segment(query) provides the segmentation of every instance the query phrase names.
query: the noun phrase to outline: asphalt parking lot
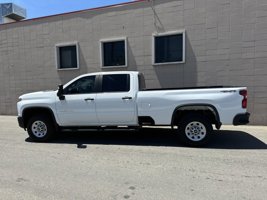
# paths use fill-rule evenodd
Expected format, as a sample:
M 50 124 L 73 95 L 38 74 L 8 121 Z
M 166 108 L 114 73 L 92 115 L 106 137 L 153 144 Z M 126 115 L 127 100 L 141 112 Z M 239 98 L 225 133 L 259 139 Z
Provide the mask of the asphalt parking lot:
M 241 127 L 225 126 L 221 130 L 214 133 L 211 144 L 204 148 L 191 148 L 183 146 L 177 139 L 176 135 L 168 129 L 154 128 L 147 128 L 139 132 L 129 131 L 72 132 L 62 135 L 51 143 L 34 143 L 27 136 L 26 132 L 17 125 L 16 117 L 0 116 L 0 199 L 38 199 L 85 199 L 89 200 L 128 199 L 149 200 L 206 199 L 245 199 L 266 200 L 267 194 L 267 127 L 253 126 L 245 126 Z

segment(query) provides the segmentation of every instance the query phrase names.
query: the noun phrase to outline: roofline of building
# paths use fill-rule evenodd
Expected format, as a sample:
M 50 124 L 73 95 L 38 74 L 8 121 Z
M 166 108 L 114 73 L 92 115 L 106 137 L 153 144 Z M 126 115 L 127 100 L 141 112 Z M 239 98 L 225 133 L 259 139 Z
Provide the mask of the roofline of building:
M 133 4 L 147 1 L 151 1 L 149 0 L 136 0 L 128 2 L 127 2 L 116 4 L 105 6 L 98 7 L 92 8 L 81 10 L 69 12 L 57 14 L 46 16 L 34 18 L 24 20 L 20 21 L 13 22 L 9 23 L 6 23 L 0 24 L 0 26 L 4 26 L 13 24 L 26 22 L 31 21 L 35 21 L 54 17 L 67 15 L 81 13 L 91 11 L 101 10 L 104 9 L 113 8 L 117 7 L 122 6 Z

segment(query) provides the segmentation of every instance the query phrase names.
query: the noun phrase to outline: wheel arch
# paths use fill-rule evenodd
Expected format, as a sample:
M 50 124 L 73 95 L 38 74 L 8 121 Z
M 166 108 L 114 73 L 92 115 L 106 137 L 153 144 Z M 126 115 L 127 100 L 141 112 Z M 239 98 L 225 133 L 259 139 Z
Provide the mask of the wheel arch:
M 172 116 L 171 124 L 172 128 L 176 125 L 177 125 L 180 120 L 186 115 L 190 113 L 200 113 L 206 115 L 210 120 L 215 125 L 217 129 L 220 129 L 221 125 L 222 125 L 220 119 L 219 113 L 215 106 L 214 106 L 210 104 L 184 104 L 186 105 L 177 106 L 174 110 Z
M 25 126 L 25 128 L 26 128 L 30 118 L 34 115 L 41 114 L 45 114 L 51 117 L 51 120 L 57 130 L 59 127 L 59 126 L 56 120 L 55 115 L 51 108 L 47 107 L 37 106 L 39 107 L 29 107 L 24 109 L 22 113 L 23 122 Z

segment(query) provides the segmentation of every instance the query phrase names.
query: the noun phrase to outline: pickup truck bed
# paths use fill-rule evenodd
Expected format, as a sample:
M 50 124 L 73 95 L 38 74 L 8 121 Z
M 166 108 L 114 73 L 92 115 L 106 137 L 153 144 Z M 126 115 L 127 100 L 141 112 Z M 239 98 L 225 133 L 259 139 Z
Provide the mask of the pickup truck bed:
M 189 90 L 202 89 L 212 89 L 216 88 L 214 89 L 219 88 L 231 88 L 234 86 L 201 86 L 197 87 L 187 87 L 171 88 L 147 88 L 140 91 L 149 91 L 164 90 L 187 90 L 191 89 Z

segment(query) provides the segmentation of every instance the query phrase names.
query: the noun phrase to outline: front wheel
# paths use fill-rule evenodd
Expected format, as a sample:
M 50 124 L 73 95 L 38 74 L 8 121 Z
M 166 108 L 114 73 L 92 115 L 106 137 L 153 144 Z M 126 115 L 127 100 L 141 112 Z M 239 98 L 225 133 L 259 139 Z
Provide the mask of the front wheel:
M 55 129 L 50 119 L 49 120 L 49 116 L 43 115 L 38 115 L 31 117 L 27 125 L 27 131 L 30 137 L 33 141 L 40 142 L 45 142 L 50 140 L 54 134 L 55 133 Z
M 189 115 L 183 118 L 178 125 L 178 132 L 181 137 L 183 141 L 183 142 L 190 146 L 196 146 L 194 147 L 206 145 L 210 139 L 211 134 L 213 130 L 212 125 L 208 119 L 205 116 L 201 115 L 193 114 L 195 115 Z

